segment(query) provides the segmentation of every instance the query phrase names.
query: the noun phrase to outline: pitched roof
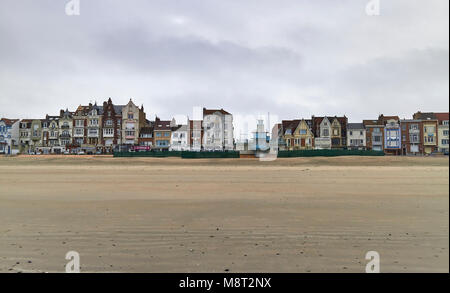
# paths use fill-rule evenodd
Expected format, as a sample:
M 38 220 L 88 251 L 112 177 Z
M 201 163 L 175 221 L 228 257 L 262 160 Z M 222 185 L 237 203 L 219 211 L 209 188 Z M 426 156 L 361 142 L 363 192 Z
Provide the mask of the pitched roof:
M 223 109 L 209 109 L 203 108 L 203 113 L 204 117 L 206 115 L 211 115 L 217 112 L 219 112 L 225 115 L 231 115 L 231 114 Z
M 442 124 L 442 121 L 448 121 L 449 119 L 449 112 L 445 112 L 447 113 L 435 113 L 435 115 L 437 119 L 439 122 L 439 124 Z
M 188 126 L 186 125 L 177 125 L 177 126 L 172 128 L 172 131 L 186 131 L 188 130 Z
M 370 126 L 385 126 L 380 122 L 382 121 L 376 120 L 363 120 L 363 123 L 365 127 Z
M 297 127 L 301 120 L 297 119 L 295 120 L 282 120 L 282 123 L 283 133 L 287 133 L 285 132 L 289 129 L 291 130 L 291 134 Z
M 365 128 L 363 123 L 348 123 L 347 125 L 347 129 L 363 129 Z
M 153 127 L 142 127 L 140 130 L 140 134 L 152 134 L 154 129 Z
M 114 106 L 114 110 L 116 114 L 119 114 L 120 113 L 121 115 L 123 107 L 125 107 L 125 105 L 114 105 L 113 108 Z
M 8 126 L 12 126 L 15 122 L 19 121 L 19 119 L 13 119 L 3 118 L 0 120 L 5 122 L 4 123 Z
M 155 131 L 165 131 L 173 129 L 170 127 L 171 121 L 169 120 L 159 120 L 159 119 L 155 121 L 154 128 Z
M 430 120 L 435 120 L 437 119 L 435 113 L 431 112 L 420 112 L 420 111 L 414 114 L 413 115 L 413 119 Z

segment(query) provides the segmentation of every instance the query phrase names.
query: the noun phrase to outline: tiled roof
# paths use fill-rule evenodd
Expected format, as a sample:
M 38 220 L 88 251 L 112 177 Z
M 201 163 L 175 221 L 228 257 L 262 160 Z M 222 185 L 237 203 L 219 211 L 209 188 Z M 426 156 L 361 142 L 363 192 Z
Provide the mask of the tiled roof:
M 14 119 L 2 118 L 1 121 L 5 121 L 4 122 L 7 126 L 11 126 L 20 119 Z
M 154 129 L 153 127 L 143 127 L 140 129 L 140 133 L 145 134 L 152 134 Z
M 157 131 L 164 131 L 171 130 L 171 125 L 170 127 L 171 121 L 167 120 L 168 121 L 162 120 L 157 120 L 156 122 L 155 120 L 154 130 Z
M 203 115 L 206 116 L 204 115 L 209 115 L 213 114 L 217 112 L 219 112 L 225 115 L 231 115 L 231 114 L 223 109 L 209 109 L 203 108 Z
M 439 124 L 442 124 L 442 121 L 448 121 L 449 119 L 449 112 L 445 112 L 447 113 L 435 113 L 435 115 L 439 122 Z
M 364 124 L 362 123 L 348 123 L 347 125 L 347 129 L 364 129 Z

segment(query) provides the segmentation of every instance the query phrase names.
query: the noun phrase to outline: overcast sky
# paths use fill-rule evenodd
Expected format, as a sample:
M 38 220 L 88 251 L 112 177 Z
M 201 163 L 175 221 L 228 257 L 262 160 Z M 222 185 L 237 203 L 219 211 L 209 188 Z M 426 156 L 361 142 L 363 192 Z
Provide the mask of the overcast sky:
M 365 7 L 369 0 L 316 0 L 312 1 L 290 0 L 80 0 L 80 16 L 67 16 L 65 10 L 67 0 L 0 0 L 0 116 L 14 118 L 43 118 L 45 114 L 56 115 L 61 107 L 73 110 L 80 104 L 101 103 L 110 96 L 115 104 L 124 104 L 131 98 L 139 105 L 144 104 L 148 119 L 156 114 L 165 120 L 180 114 L 192 115 L 192 106 L 223 108 L 234 114 L 236 120 L 269 112 L 280 119 L 309 118 L 313 115 L 347 115 L 351 123 L 376 117 L 381 113 L 409 117 L 416 111 L 449 111 L 449 0 L 381 0 L 380 16 L 367 16 Z

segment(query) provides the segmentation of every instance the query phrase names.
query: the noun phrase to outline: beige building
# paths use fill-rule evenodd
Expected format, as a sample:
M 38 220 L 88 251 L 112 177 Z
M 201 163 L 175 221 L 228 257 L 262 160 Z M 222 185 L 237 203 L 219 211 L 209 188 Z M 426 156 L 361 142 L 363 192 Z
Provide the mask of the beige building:
M 146 125 L 146 117 L 144 111 L 144 107 L 142 106 L 140 108 L 133 103 L 131 99 L 122 109 L 122 144 L 134 145 L 138 145 L 139 135 L 139 130 Z

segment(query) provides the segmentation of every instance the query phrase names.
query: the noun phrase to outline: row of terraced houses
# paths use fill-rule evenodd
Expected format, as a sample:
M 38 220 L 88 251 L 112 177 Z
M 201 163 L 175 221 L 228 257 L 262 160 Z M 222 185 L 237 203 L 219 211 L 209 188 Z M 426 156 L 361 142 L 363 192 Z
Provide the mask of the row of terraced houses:
M 132 151 L 151 150 L 166 151 L 164 150 L 225 151 L 234 149 L 233 130 L 233 116 L 223 109 L 203 109 L 203 117 L 198 120 L 187 120 L 187 125 L 178 125 L 174 119 L 168 120 L 162 120 L 157 116 L 153 121 L 147 120 L 143 105 L 139 107 L 130 99 L 126 105 L 115 105 L 110 98 L 101 105 L 94 104 L 80 105 L 75 111 L 61 110 L 59 114 L 54 116 L 48 115 L 42 119 L 8 119 L 4 118 L 0 120 L 0 153 L 7 154 L 25 154 L 74 153 L 97 154 L 128 150 Z
M 6 154 L 31 153 L 109 153 L 115 151 L 147 151 L 151 150 L 164 151 L 227 151 L 237 149 L 234 138 L 233 115 L 223 109 L 203 109 L 202 117 L 197 120 L 187 120 L 186 124 L 177 124 L 175 119 L 163 120 L 157 117 L 151 121 L 147 119 L 143 106 L 139 107 L 130 99 L 126 105 L 115 105 L 110 98 L 101 105 L 94 104 L 80 105 L 75 111 L 61 110 L 59 115 L 47 116 L 42 119 L 8 119 L 4 118 L 0 120 L 0 153 Z M 383 151 L 387 154 L 400 155 L 419 155 L 437 153 L 449 154 L 449 113 L 417 112 L 409 119 L 401 119 L 397 116 L 381 116 L 373 120 L 364 120 L 358 123 L 349 123 L 346 116 L 329 116 L 319 117 L 313 116 L 309 119 L 283 120 L 273 126 L 271 137 L 271 149 L 282 150 L 335 149 L 350 149 Z
M 272 130 L 272 138 L 276 138 L 278 150 L 334 149 L 370 150 L 383 151 L 387 154 L 400 155 L 420 155 L 436 153 L 449 154 L 449 113 L 417 112 L 409 119 L 401 119 L 397 116 L 388 116 L 380 115 L 378 119 L 364 120 L 358 123 L 349 123 L 346 116 L 340 117 L 336 116 L 314 117 L 307 119 L 284 120 L 280 123 L 276 124 Z

